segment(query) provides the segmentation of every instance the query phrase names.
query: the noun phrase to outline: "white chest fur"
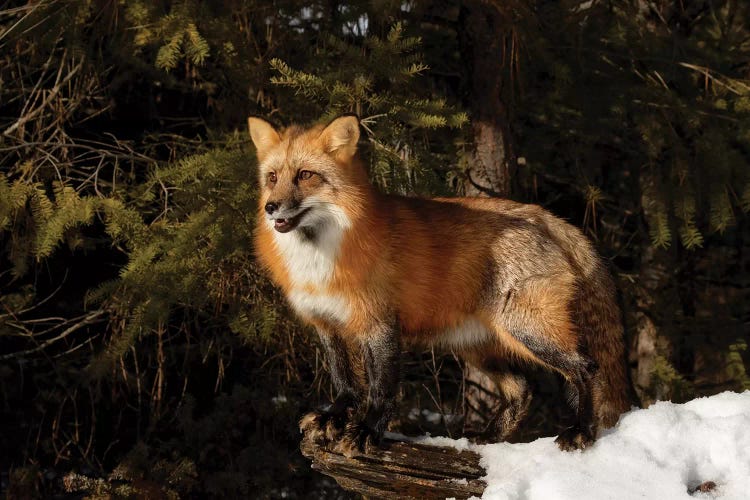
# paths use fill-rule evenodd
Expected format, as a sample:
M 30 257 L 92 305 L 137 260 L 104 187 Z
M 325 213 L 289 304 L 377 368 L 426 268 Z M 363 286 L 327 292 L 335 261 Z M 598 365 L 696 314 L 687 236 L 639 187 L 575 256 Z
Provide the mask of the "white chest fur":
M 305 317 L 319 318 L 338 323 L 345 323 L 349 320 L 350 312 L 349 306 L 345 298 L 337 295 L 318 293 L 308 293 L 303 291 L 295 290 L 290 293 L 288 297 L 290 303 L 299 314 Z
M 331 248 L 327 246 L 322 246 L 297 233 L 298 230 L 287 234 L 276 234 L 276 243 L 292 282 L 295 287 L 323 287 L 327 285 L 333 274 L 337 252 L 337 248 Z
M 274 232 L 275 242 L 295 288 L 311 287 L 316 288 L 323 288 L 328 284 L 333 274 L 336 260 L 344 233 L 349 228 L 349 219 L 339 210 L 327 209 L 326 215 L 320 216 L 314 210 L 303 220 L 303 224 L 314 224 L 314 234 L 310 237 L 304 235 L 301 228 L 287 233 Z M 269 220 L 269 225 L 273 226 L 273 222 Z
M 323 213 L 317 213 L 313 209 L 302 223 L 310 226 L 315 232 L 311 235 L 305 235 L 301 228 L 288 233 L 275 233 L 275 242 L 291 279 L 292 289 L 287 298 L 295 310 L 304 317 L 321 318 L 343 323 L 349 320 L 349 305 L 343 296 L 326 293 L 326 289 L 333 275 L 343 235 L 350 225 L 348 218 L 337 208 L 327 208 Z

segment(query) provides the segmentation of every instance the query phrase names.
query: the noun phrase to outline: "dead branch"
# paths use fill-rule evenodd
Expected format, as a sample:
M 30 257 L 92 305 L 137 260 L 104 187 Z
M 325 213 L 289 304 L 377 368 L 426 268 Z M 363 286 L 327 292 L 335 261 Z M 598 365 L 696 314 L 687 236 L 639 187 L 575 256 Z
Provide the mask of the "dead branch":
M 47 329 L 42 333 L 47 333 L 51 331 L 55 328 L 75 321 L 76 322 L 54 337 L 50 338 L 38 343 L 36 347 L 16 352 L 0 355 L 0 361 L 13 358 L 18 358 L 42 351 L 54 343 L 63 339 L 85 326 L 101 321 L 101 317 L 105 314 L 105 310 L 97 310 L 72 320 L 64 320 L 59 324 L 52 328 Z M 22 322 L 17 323 L 9 323 L 9 326 L 13 326 L 26 330 L 29 338 L 35 339 L 39 334 L 25 328 Z
M 459 451 L 453 448 L 433 446 L 425 444 L 385 439 L 381 447 L 351 458 L 314 443 L 305 436 L 300 447 L 303 455 L 312 460 L 312 468 L 335 479 L 342 488 L 358 493 L 370 498 L 435 499 L 453 498 L 462 499 L 481 495 L 486 485 L 482 478 L 487 474 L 479 464 L 480 455 L 470 450 Z
M 56 97 L 60 90 L 81 68 L 85 60 L 81 59 L 68 73 L 61 80 L 63 64 L 60 65 L 60 70 L 58 73 L 55 84 L 44 99 L 41 104 L 34 109 L 24 114 L 13 124 L 4 130 L 2 135 L 10 135 L 20 127 L 34 118 L 40 113 L 45 110 L 52 100 Z

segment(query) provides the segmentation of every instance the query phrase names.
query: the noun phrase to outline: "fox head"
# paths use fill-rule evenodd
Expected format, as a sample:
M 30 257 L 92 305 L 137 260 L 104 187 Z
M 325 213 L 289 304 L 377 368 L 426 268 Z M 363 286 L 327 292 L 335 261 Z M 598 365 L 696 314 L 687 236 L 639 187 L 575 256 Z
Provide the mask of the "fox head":
M 248 123 L 251 138 L 257 150 L 261 213 L 267 224 L 280 233 L 286 233 L 299 228 L 314 228 L 331 223 L 345 224 L 347 217 L 347 202 L 350 206 L 359 187 L 367 184 L 367 177 L 360 163 L 356 161 L 357 145 L 360 135 L 358 118 L 351 115 L 345 115 L 334 120 L 326 126 L 318 126 L 307 129 L 293 126 L 280 132 L 262 118 L 250 117 Z

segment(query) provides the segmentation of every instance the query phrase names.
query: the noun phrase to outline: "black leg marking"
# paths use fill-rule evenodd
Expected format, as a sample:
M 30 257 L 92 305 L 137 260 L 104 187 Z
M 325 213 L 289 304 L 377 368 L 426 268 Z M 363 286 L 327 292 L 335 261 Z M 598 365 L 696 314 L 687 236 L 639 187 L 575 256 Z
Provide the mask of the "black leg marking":
M 340 336 L 319 330 L 319 336 L 329 365 L 331 378 L 337 394 L 331 406 L 324 410 L 316 410 L 305 415 L 300 422 L 300 427 L 307 437 L 322 444 L 337 440 L 341 435 L 348 421 L 362 403 L 364 398 L 364 391 L 357 378 L 350 359 L 346 343 Z
M 576 413 L 576 421 L 574 425 L 561 433 L 556 440 L 560 448 L 567 451 L 584 448 L 592 444 L 596 436 L 596 421 L 594 417 L 592 386 L 592 377 L 597 365 L 592 360 L 578 352 L 568 352 L 564 351 L 541 335 L 533 335 L 526 332 L 511 332 L 514 338 L 520 341 L 537 357 L 542 361 L 563 374 L 571 391 L 571 402 Z
M 331 378 L 335 388 L 338 394 L 337 398 L 342 397 L 349 398 L 356 401 L 358 396 L 363 396 L 363 391 L 361 385 L 357 379 L 349 355 L 349 349 L 345 342 L 340 336 L 322 331 L 318 331 L 319 335 L 329 366 Z
M 371 444 L 379 444 L 395 409 L 399 378 L 399 348 L 397 336 L 395 330 L 390 327 L 384 328 L 372 334 L 362 342 L 362 350 L 369 386 L 367 404 L 365 408 L 360 408 L 355 417 L 347 423 L 343 437 L 336 449 L 350 457 Z

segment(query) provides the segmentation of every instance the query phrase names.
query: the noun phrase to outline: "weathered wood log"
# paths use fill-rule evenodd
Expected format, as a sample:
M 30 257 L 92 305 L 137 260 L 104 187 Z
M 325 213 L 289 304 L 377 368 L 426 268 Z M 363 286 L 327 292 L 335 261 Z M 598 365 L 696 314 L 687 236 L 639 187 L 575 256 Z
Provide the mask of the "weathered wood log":
M 460 451 L 453 448 L 433 446 L 425 444 L 385 439 L 380 447 L 350 458 L 317 444 L 305 436 L 300 445 L 303 455 L 312 460 L 312 468 L 334 478 L 342 488 L 359 493 L 370 498 L 437 499 L 453 498 L 462 499 L 482 495 L 486 485 L 482 478 L 487 474 L 479 463 L 480 458 L 477 453 L 467 450 Z

